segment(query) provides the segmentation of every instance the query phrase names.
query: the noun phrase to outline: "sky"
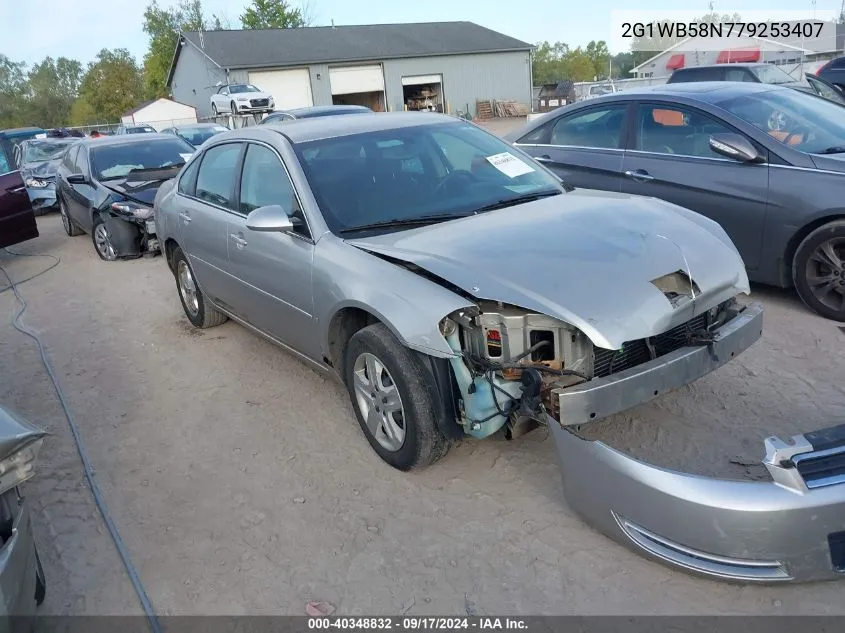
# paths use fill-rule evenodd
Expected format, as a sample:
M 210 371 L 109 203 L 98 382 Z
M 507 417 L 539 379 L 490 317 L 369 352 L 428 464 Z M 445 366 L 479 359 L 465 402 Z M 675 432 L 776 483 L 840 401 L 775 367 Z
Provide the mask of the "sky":
M 315 26 L 328 25 L 334 20 L 335 25 L 468 20 L 530 43 L 563 41 L 573 47 L 601 38 L 611 43 L 611 12 L 630 8 L 632 3 L 621 0 L 535 0 L 523 3 L 510 0 L 308 0 Z M 146 50 L 147 40 L 142 28 L 144 8 L 149 0 L 27 0 L 25 6 L 12 0 L 0 0 L 0 24 L 5 26 L 0 51 L 13 60 L 34 64 L 47 56 L 75 58 L 87 64 L 103 48 L 127 48 L 140 63 Z M 714 0 L 715 11 L 729 14 L 753 11 L 805 10 L 812 17 L 814 0 Z M 636 7 L 650 11 L 698 10 L 702 15 L 708 11 L 709 0 L 638 0 Z M 206 10 L 228 18 L 236 28 L 247 0 L 202 0 Z M 815 0 L 815 11 L 839 11 L 843 0 Z M 175 5 L 175 0 L 158 0 L 161 6 Z

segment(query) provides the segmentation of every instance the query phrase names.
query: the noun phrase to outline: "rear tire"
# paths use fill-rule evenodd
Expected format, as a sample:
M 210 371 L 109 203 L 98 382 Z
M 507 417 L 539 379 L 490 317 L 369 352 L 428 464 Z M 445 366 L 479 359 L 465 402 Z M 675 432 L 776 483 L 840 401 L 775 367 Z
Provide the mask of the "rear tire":
M 79 229 L 70 217 L 67 210 L 64 200 L 60 198 L 59 201 L 59 211 L 66 234 L 71 237 L 80 235 L 84 232 L 80 229 Z
M 801 242 L 796 251 L 792 268 L 793 282 L 799 295 L 807 306 L 825 318 L 840 322 L 845 322 L 845 220 L 837 220 L 824 225 L 814 230 Z
M 190 322 L 197 328 L 204 329 L 217 326 L 225 322 L 229 318 L 209 304 L 196 283 L 194 274 L 189 262 L 180 247 L 176 247 L 172 257 L 174 274 L 176 281 L 177 289 L 184 312 Z
M 425 467 L 436 462 L 448 452 L 451 442 L 440 431 L 436 418 L 437 412 L 442 410 L 439 392 L 418 354 L 401 344 L 385 325 L 379 323 L 361 329 L 352 336 L 345 351 L 343 365 L 345 382 L 360 426 L 371 446 L 383 460 L 398 470 L 406 471 Z

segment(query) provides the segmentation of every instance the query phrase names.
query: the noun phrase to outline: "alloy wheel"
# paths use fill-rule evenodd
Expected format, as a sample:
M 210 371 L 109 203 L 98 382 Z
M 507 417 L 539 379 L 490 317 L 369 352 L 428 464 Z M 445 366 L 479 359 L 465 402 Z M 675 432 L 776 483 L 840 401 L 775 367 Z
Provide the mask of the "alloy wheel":
M 834 311 L 845 311 L 845 238 L 839 237 L 830 239 L 820 244 L 807 260 L 805 272 L 807 283 L 816 299 L 824 305 Z
M 177 277 L 180 294 L 186 309 L 192 316 L 196 316 L 199 311 L 199 303 L 196 284 L 193 279 L 192 273 L 190 268 L 185 260 L 179 260 L 177 268 Z
M 354 391 L 357 403 L 368 430 L 378 443 L 387 450 L 394 452 L 400 450 L 404 444 L 406 431 L 404 406 L 396 384 L 386 366 L 372 353 L 361 353 L 356 360 L 353 367 L 354 379 Z
M 95 246 L 98 252 L 103 259 L 109 261 L 114 261 L 116 258 L 116 253 L 111 242 L 107 227 L 104 223 L 99 223 L 94 230 L 94 240 Z

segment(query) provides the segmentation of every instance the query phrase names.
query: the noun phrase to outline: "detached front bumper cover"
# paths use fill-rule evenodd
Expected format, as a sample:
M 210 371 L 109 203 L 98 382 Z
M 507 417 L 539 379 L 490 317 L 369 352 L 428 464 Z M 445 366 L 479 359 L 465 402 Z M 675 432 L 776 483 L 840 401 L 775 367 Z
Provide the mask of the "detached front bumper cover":
M 676 472 L 639 461 L 597 441 L 583 440 L 573 433 L 574 425 L 589 421 L 593 412 L 603 417 L 697 379 L 739 353 L 760 337 L 762 309 L 753 305 L 718 330 L 716 340 L 708 346 L 684 348 L 626 372 L 561 390 L 562 421 L 547 418 L 562 467 L 564 495 L 570 507 L 597 529 L 626 546 L 655 559 L 709 577 L 740 582 L 769 583 L 845 579 L 845 425 L 796 436 L 787 442 L 775 437 L 767 437 L 761 450 L 771 481 L 742 481 L 717 479 Z

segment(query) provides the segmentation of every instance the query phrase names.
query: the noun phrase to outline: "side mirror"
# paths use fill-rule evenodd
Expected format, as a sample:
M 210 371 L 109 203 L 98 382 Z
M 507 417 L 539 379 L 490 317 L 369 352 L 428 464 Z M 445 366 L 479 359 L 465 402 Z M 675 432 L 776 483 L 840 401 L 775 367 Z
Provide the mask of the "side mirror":
M 88 182 L 87 178 L 82 174 L 70 174 L 66 179 L 69 184 L 87 184 Z
M 719 154 L 741 162 L 761 162 L 763 159 L 753 144 L 744 137 L 738 134 L 730 133 L 721 133 L 711 135 L 709 141 L 709 146 L 711 150 Z
M 284 232 L 291 231 L 294 226 L 294 221 L 280 205 L 267 205 L 269 206 L 260 207 L 249 213 L 246 220 L 246 227 L 251 230 L 259 232 Z

